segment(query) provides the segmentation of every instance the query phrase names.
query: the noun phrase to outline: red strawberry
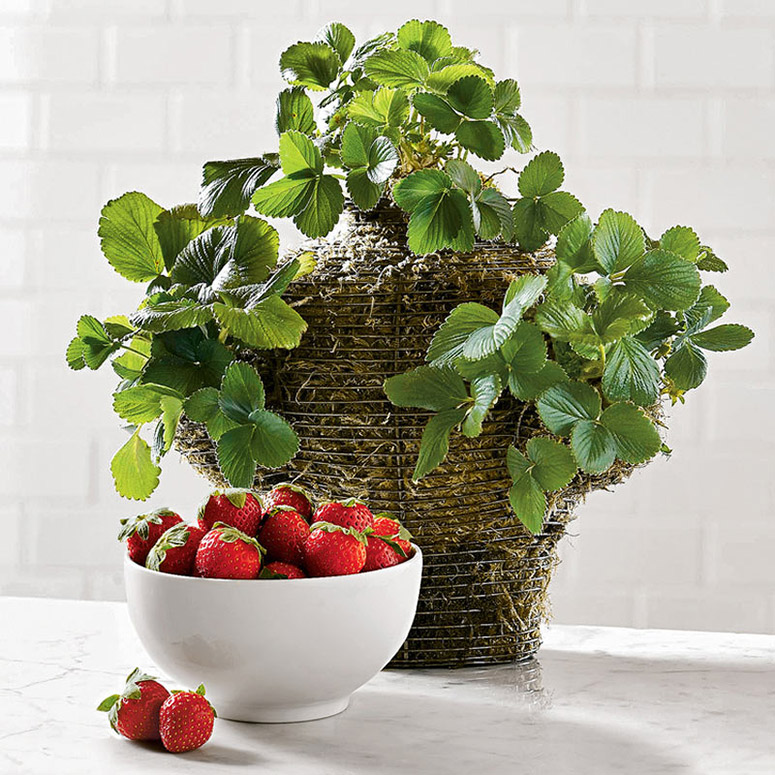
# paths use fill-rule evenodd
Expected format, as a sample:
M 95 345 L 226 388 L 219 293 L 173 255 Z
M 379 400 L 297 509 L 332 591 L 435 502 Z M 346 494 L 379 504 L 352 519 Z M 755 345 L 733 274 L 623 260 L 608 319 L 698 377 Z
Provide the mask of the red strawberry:
M 394 537 L 399 535 L 403 529 L 399 522 L 385 512 L 375 515 L 373 526 L 374 533 L 378 535 L 385 536 Z M 407 531 L 407 536 L 401 537 L 409 537 Z
M 369 571 L 392 566 L 403 562 L 411 556 L 412 550 L 410 541 L 411 535 L 402 525 L 389 514 L 384 513 L 375 516 L 374 524 L 371 532 L 367 531 L 367 541 L 366 560 L 363 571 Z
M 114 694 L 108 697 L 98 706 L 98 710 L 108 712 L 109 721 L 113 729 L 130 740 L 156 740 L 160 739 L 159 716 L 161 706 L 169 696 L 169 692 L 151 676 L 142 673 L 138 667 L 127 678 L 125 689 L 121 695 Z
M 310 518 L 313 512 L 311 499 L 307 492 L 302 488 L 296 485 L 288 483 L 284 483 L 274 487 L 271 491 L 264 496 L 264 505 L 267 512 L 273 508 L 279 506 L 289 506 L 306 519 Z
M 229 489 L 222 491 L 215 491 L 203 502 L 198 511 L 198 524 L 206 531 L 211 530 L 217 521 L 231 526 L 251 536 L 256 536 L 263 514 L 262 506 L 256 494 L 250 490 L 240 489 Z
M 163 533 L 172 526 L 183 521 L 180 516 L 167 508 L 161 508 L 147 514 L 139 515 L 131 519 L 127 518 L 120 520 L 122 527 L 118 535 L 118 541 L 127 541 L 128 552 L 131 560 L 139 564 L 145 564 L 148 553 Z
M 262 548 L 255 539 L 232 527 L 221 523 L 216 523 L 215 527 L 207 533 L 201 541 L 197 550 L 195 561 L 196 574 L 203 577 L 233 579 L 256 579 L 261 567 Z
M 165 701 L 160 709 L 159 723 L 162 743 L 167 750 L 174 753 L 192 751 L 204 745 L 211 737 L 214 725 L 215 711 L 205 697 L 204 685 L 200 685 L 196 692 L 173 692 Z
M 302 564 L 302 550 L 303 544 L 310 531 L 309 525 L 300 514 L 290 507 L 286 506 L 278 506 L 271 511 L 266 518 L 258 534 L 258 541 L 265 549 L 270 559 L 298 565 Z
M 344 501 L 324 503 L 314 513 L 313 522 L 326 522 L 346 528 L 351 527 L 360 532 L 373 525 L 374 516 L 364 503 L 356 499 L 349 499 Z
M 146 561 L 146 567 L 155 571 L 179 575 L 192 575 L 194 568 L 194 560 L 200 542 L 207 532 L 201 528 L 183 523 L 179 523 L 165 531 L 148 554 Z
M 304 544 L 304 567 L 309 576 L 331 576 L 357 574 L 363 569 L 366 557 L 366 536 L 352 528 L 346 528 L 328 523 L 320 523 L 311 530 Z
M 307 578 L 302 569 L 290 563 L 276 561 L 267 564 L 261 571 L 260 578 L 267 578 L 272 579 L 283 578 L 290 579 Z

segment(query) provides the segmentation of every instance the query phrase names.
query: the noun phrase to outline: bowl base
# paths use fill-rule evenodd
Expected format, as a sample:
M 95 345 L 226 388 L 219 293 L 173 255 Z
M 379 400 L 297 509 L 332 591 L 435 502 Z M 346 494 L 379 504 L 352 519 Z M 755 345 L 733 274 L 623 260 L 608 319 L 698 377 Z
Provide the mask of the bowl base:
M 213 698 L 213 704 L 217 709 L 218 717 L 236 721 L 259 723 L 285 723 L 309 721 L 326 718 L 340 713 L 347 709 L 350 701 L 350 696 L 333 700 L 309 704 L 289 706 L 272 706 L 266 707 L 218 702 Z

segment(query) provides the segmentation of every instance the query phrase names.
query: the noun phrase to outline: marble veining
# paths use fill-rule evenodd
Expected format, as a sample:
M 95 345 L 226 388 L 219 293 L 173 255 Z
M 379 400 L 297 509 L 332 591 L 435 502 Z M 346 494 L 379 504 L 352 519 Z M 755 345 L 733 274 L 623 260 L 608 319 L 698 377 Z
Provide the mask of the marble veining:
M 385 671 L 358 692 L 346 713 L 320 721 L 281 725 L 255 725 L 218 720 L 213 738 L 204 748 L 186 755 L 165 755 L 152 745 L 131 743 L 111 735 L 105 717 L 93 710 L 100 699 L 118 689 L 126 673 L 137 664 L 154 672 L 132 630 L 124 604 L 0 598 L 0 774 L 5 775 L 87 775 L 91 773 L 231 773 L 253 769 L 275 775 L 325 775 L 474 772 L 484 775 L 512 774 L 637 775 L 773 775 L 775 771 L 775 636 L 556 626 L 547 628 L 540 659 L 527 664 L 458 670 Z

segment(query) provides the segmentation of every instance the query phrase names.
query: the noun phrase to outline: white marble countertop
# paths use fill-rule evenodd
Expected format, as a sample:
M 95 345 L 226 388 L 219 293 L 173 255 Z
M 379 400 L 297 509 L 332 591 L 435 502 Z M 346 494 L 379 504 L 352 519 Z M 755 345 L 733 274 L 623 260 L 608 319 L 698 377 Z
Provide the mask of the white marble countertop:
M 129 742 L 111 734 L 105 716 L 93 710 L 100 699 L 118 690 L 126 673 L 137 665 L 154 672 L 132 630 L 124 604 L 0 598 L 0 772 L 4 775 L 88 775 L 92 773 L 198 773 L 213 775 L 251 770 L 279 775 L 333 775 L 383 773 L 441 773 L 581 775 L 670 775 L 674 773 L 749 775 L 775 773 L 775 637 L 767 636 L 556 626 L 548 628 L 539 662 L 482 669 L 383 672 L 355 695 L 349 710 L 337 717 L 302 724 L 256 725 L 218 720 L 212 740 L 198 751 L 178 756 L 161 753 L 154 746 Z

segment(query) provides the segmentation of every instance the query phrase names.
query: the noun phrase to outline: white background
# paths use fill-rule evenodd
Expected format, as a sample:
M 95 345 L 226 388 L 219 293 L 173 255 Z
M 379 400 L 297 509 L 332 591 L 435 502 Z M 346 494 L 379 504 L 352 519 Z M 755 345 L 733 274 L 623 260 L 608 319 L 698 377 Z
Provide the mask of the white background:
M 108 199 L 138 188 L 165 206 L 195 200 L 203 160 L 251 155 L 275 148 L 273 101 L 282 84 L 276 63 L 284 46 L 313 35 L 326 20 L 343 20 L 360 36 L 395 28 L 408 17 L 436 18 L 451 27 L 456 43 L 480 48 L 499 77 L 517 77 L 538 148 L 557 150 L 567 164 L 567 188 L 579 196 L 594 216 L 609 205 L 628 210 L 655 236 L 674 224 L 691 224 L 733 267 L 717 284 L 734 304 L 729 317 L 757 330 L 755 343 L 740 353 L 711 356 L 710 376 L 704 386 L 670 415 L 672 460 L 650 465 L 616 493 L 591 496 L 563 549 L 563 561 L 552 589 L 558 622 L 775 632 L 775 543 L 772 422 L 775 393 L 773 362 L 775 111 L 775 2 L 768 0 L 392 0 L 388 3 L 214 0 L 0 0 L 0 547 L 0 593 L 121 599 L 120 547 L 114 540 L 119 518 L 142 510 L 114 494 L 107 464 L 123 437 L 110 406 L 111 373 L 69 373 L 62 357 L 79 313 L 101 316 L 132 310 L 142 292 L 112 272 L 98 250 L 96 231 L 100 207 Z M 168 504 L 190 516 L 207 487 L 183 463 L 169 459 L 153 507 Z M 286 245 L 297 237 L 284 226 Z

